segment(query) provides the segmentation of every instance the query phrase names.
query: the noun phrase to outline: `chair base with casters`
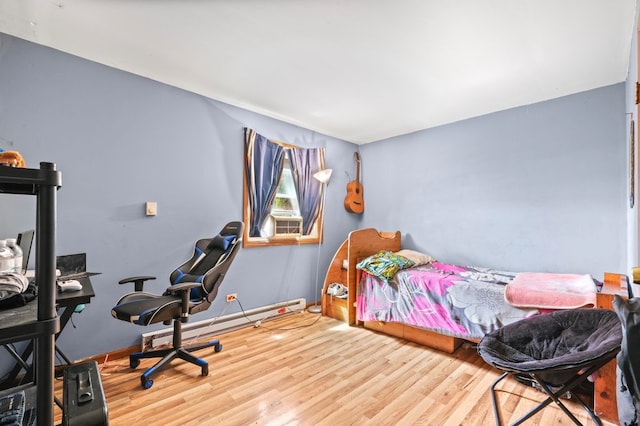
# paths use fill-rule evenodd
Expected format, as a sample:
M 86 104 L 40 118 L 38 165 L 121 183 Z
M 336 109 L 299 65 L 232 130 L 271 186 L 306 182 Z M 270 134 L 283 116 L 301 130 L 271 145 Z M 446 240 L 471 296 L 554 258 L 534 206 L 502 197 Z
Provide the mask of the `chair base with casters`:
M 201 376 L 208 376 L 209 372 L 208 363 L 203 359 L 195 356 L 191 352 L 209 347 L 213 347 L 216 353 L 222 351 L 222 345 L 218 339 L 208 341 L 185 346 L 182 345 L 182 330 L 181 321 L 178 320 L 173 322 L 173 343 L 171 348 L 143 351 L 130 354 L 130 367 L 133 369 L 137 368 L 141 359 L 154 358 L 162 358 L 155 365 L 149 368 L 140 376 L 141 382 L 141 386 L 145 389 L 149 389 L 153 384 L 152 376 L 173 360 L 177 358 L 191 363 L 201 367 Z
M 620 349 L 622 335 L 620 323 L 615 312 L 601 309 L 574 309 L 543 314 L 513 323 L 486 335 L 478 345 L 478 351 L 483 360 L 504 372 L 491 386 L 492 399 L 495 419 L 498 426 L 502 424 L 497 399 L 497 385 L 508 376 L 530 379 L 548 397 L 534 408 L 512 424 L 519 425 L 553 402 L 577 425 L 582 424 L 560 399 L 566 394 L 579 403 L 587 412 L 596 425 L 601 425 L 600 419 L 582 399 L 576 391 L 577 387 L 585 383 L 596 371 L 615 358 Z
M 146 281 L 156 279 L 151 276 L 139 276 L 122 279 L 119 284 L 134 283 L 135 292 L 123 295 L 111 312 L 114 318 L 134 324 L 144 326 L 161 322 L 167 325 L 173 324 L 173 342 L 170 348 L 138 352 L 130 355 L 130 367 L 136 369 L 143 358 L 161 358 L 156 364 L 145 371 L 140 377 L 142 388 L 149 389 L 153 384 L 152 376 L 175 359 L 181 359 L 200 367 L 202 376 L 209 375 L 209 367 L 206 361 L 191 353 L 211 346 L 217 353 L 223 349 L 218 339 L 186 346 L 182 344 L 182 324 L 188 321 L 189 316 L 207 310 L 217 295 L 220 286 L 231 263 L 241 246 L 243 227 L 242 222 L 229 222 L 215 238 L 197 240 L 192 257 L 172 272 L 170 278 L 171 285 L 160 295 L 145 292 L 143 288 Z

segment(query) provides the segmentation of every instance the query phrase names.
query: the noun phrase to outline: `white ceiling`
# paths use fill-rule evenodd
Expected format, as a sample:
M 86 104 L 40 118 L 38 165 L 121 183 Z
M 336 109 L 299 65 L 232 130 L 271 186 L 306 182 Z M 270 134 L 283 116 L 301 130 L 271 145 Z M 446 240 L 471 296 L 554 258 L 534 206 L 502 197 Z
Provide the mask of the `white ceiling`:
M 107 0 L 0 0 L 0 31 L 15 36 L 209 97 L 354 143 L 366 143 L 493 112 L 625 81 L 636 12 L 636 0 Z

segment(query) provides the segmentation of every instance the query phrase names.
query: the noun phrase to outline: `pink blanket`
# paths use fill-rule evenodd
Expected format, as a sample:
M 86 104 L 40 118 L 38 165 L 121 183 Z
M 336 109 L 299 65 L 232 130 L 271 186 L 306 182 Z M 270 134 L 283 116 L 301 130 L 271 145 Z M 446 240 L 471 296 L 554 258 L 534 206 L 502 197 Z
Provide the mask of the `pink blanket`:
M 517 273 L 513 281 L 506 286 L 505 293 L 505 298 L 508 303 L 517 307 L 532 307 L 540 309 L 569 309 L 583 307 L 593 307 L 596 303 L 596 285 L 590 275 L 539 273 L 526 273 Z

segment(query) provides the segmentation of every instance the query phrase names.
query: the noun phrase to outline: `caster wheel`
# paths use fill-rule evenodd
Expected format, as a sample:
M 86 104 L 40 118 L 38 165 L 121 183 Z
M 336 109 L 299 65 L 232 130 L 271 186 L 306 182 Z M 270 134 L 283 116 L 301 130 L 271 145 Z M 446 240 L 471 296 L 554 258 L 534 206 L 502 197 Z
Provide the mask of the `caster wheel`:
M 130 359 L 130 367 L 131 369 L 135 369 L 139 366 L 140 362 L 138 359 Z
M 201 375 L 204 376 L 208 376 L 209 372 L 208 366 L 204 366 L 203 368 L 202 366 L 202 370 Z
M 216 353 L 222 351 L 222 344 L 218 343 L 218 344 L 214 346 L 214 350 Z
M 147 389 L 151 388 L 153 384 L 153 380 L 147 378 L 141 377 L 141 384 L 143 389 Z

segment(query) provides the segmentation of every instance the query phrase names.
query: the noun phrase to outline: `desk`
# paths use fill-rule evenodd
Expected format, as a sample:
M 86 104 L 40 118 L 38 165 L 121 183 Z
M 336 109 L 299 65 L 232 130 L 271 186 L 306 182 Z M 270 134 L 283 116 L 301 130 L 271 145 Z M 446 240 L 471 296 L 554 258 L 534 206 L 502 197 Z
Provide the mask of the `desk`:
M 62 309 L 62 315 L 59 314 L 60 320 L 60 331 L 55 336 L 56 340 L 62 331 L 79 305 L 88 304 L 95 295 L 92 285 L 88 276 L 77 279 L 82 285 L 82 289 L 77 291 L 57 292 L 56 302 L 58 309 Z M 67 364 L 71 364 L 71 362 L 56 345 L 55 350 L 64 359 Z
M 59 312 L 59 330 L 55 335 L 56 340 L 68 322 L 78 306 L 84 304 L 88 304 L 95 295 L 92 285 L 88 276 L 76 279 L 81 283 L 83 288 L 81 290 L 62 292 L 58 291 L 56 295 L 56 304 Z M 17 354 L 11 347 L 5 346 L 5 348 L 12 356 L 16 360 L 16 364 L 5 380 L 0 383 L 0 389 L 10 386 L 15 386 L 15 382 L 18 375 L 23 369 L 27 372 L 24 377 L 18 384 L 31 381 L 33 372 L 27 362 L 33 351 L 33 342 L 32 340 L 21 354 Z M 4 311 L 0 311 L 0 321 L 3 321 L 1 317 L 13 318 L 18 312 L 20 316 L 33 314 L 34 322 L 36 317 L 37 303 L 35 300 L 22 307 Z M 58 354 L 60 354 L 67 364 L 71 363 L 56 345 L 55 349 Z

